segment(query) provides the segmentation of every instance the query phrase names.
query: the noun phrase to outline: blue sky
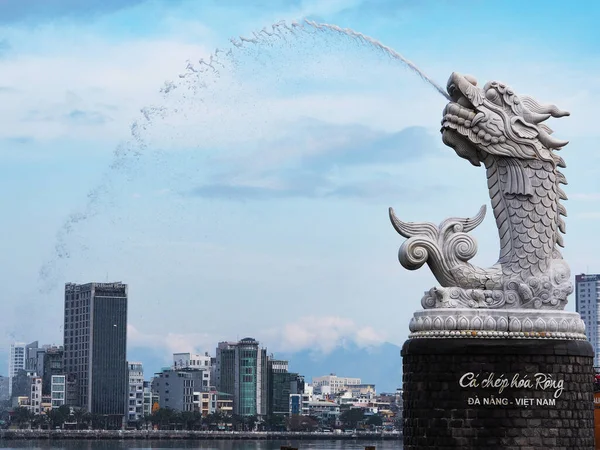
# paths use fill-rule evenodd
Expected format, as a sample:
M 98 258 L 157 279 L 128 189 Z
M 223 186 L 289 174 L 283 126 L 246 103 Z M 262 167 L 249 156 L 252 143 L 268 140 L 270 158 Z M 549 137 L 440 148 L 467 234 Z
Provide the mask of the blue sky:
M 14 340 L 60 343 L 62 314 L 61 283 L 118 280 L 130 283 L 129 346 L 152 348 L 166 357 L 173 351 L 213 351 L 216 341 L 253 335 L 274 350 L 288 351 L 308 347 L 327 350 L 345 338 L 364 346 L 386 340 L 400 345 L 407 336 L 407 324 L 424 291 L 436 283 L 426 269 L 407 273 L 395 258 L 402 241 L 387 221 L 388 205 L 406 220 L 439 222 L 448 216 L 469 216 L 488 203 L 484 172 L 470 166 L 441 144 L 438 127 L 446 100 L 398 63 L 356 40 L 331 33 L 300 32 L 238 47 L 231 43 L 280 21 L 308 19 L 349 27 L 381 41 L 414 62 L 443 87 L 452 70 L 472 74 L 482 82 L 498 78 L 522 93 L 571 111 L 571 117 L 552 122 L 557 136 L 571 141 L 564 151 L 569 198 L 565 255 L 574 273 L 600 271 L 600 240 L 594 239 L 600 219 L 598 128 L 595 118 L 600 89 L 597 19 L 600 14 L 598 2 L 530 2 L 454 1 L 319 0 L 309 1 L 143 1 L 8 0 L 0 4 L 0 208 L 5 212 L 0 223 L 0 281 L 3 285 L 0 352 Z M 481 247 L 475 263 L 489 266 L 497 260 L 498 244 L 494 222 L 490 216 L 474 233 Z M 211 68 L 203 64 L 218 47 L 221 51 Z M 165 86 L 177 86 L 167 94 L 160 93 Z

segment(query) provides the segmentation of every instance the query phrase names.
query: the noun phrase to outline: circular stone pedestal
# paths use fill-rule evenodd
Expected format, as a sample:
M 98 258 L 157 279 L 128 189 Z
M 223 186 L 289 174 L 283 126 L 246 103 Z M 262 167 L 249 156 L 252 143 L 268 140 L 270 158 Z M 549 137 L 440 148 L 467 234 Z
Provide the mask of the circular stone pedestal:
M 574 340 L 526 339 L 490 339 L 422 338 L 406 340 L 403 349 L 404 449 L 534 449 L 594 449 L 593 370 L 593 349 L 587 341 Z

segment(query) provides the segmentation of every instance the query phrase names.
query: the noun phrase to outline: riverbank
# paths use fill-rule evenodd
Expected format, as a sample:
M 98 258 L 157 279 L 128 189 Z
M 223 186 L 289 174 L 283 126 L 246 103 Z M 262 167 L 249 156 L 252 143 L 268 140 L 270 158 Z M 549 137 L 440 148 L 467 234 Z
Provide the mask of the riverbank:
M 231 432 L 197 431 L 144 430 L 123 431 L 119 430 L 1 430 L 0 435 L 0 440 L 316 440 L 402 440 L 402 434 L 397 432 L 374 433 L 370 432 L 344 433 L 304 432 Z

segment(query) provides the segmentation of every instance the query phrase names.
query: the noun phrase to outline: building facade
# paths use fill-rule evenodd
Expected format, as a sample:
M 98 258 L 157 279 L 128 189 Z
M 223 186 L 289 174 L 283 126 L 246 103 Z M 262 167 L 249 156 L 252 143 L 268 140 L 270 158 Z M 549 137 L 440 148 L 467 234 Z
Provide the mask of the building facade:
M 57 408 L 66 404 L 66 393 L 67 389 L 66 376 L 64 375 L 52 375 L 51 379 L 50 398 L 52 408 Z
M 144 418 L 144 383 L 143 366 L 141 362 L 128 362 L 128 386 L 127 409 L 128 409 L 127 418 L 127 422 L 137 422 Z
M 50 346 L 45 348 L 45 352 L 43 364 L 43 371 L 40 375 L 42 376 L 42 389 L 44 394 L 50 395 L 51 389 L 52 377 L 55 375 L 64 375 L 64 371 L 63 360 L 64 356 L 63 347 Z
M 325 376 L 313 378 L 312 385 L 316 393 L 325 393 L 334 395 L 341 391 L 346 390 L 348 386 L 357 385 L 361 384 L 361 378 L 339 377 L 334 374 L 332 374 Z
M 169 408 L 181 412 L 191 412 L 196 410 L 198 398 L 195 399 L 196 394 L 208 390 L 208 383 L 209 371 L 205 369 L 198 370 L 194 369 L 184 369 L 180 370 L 166 369 L 161 372 L 156 374 L 152 381 L 152 394 L 158 397 L 159 408 Z
M 585 324 L 586 330 L 585 330 L 587 338 L 593 347 L 595 352 L 594 365 L 600 367 L 600 335 L 599 331 L 600 321 L 599 313 L 600 291 L 600 274 L 581 274 L 576 276 L 575 284 L 576 300 L 576 310 L 580 315 Z
M 153 398 L 151 386 L 151 382 L 147 381 L 143 381 L 143 416 L 145 417 L 151 415 L 152 411 L 153 402 Z
M 217 410 L 217 405 L 218 393 L 215 389 L 208 391 L 194 392 L 194 411 L 199 412 L 205 417 L 210 414 L 214 414 Z
M 268 415 L 288 415 L 290 407 L 290 394 L 296 393 L 299 377 L 297 373 L 290 373 L 288 370 L 288 361 L 282 360 L 277 360 L 269 358 L 268 363 Z
M 210 369 L 211 363 L 211 357 L 206 353 L 203 355 L 199 354 L 185 353 L 173 353 L 173 368 L 177 370 L 178 369 L 185 369 L 189 368 L 194 369 L 201 369 L 203 368 Z
M 25 370 L 29 372 L 35 373 L 39 376 L 43 376 L 44 368 L 44 362 L 46 351 L 47 346 L 43 347 L 39 347 L 37 341 L 32 345 L 31 343 L 26 350 Z
M 4 401 L 9 399 L 10 398 L 9 393 L 9 378 L 4 376 L 0 375 L 0 401 Z
M 266 416 L 268 412 L 268 373 L 266 349 L 260 347 L 259 342 L 252 338 L 245 338 L 236 343 L 226 342 L 219 343 L 216 352 L 216 365 L 217 387 L 220 392 L 228 393 L 233 395 L 233 413 L 241 416 Z
M 9 355 L 8 370 L 9 386 L 8 391 L 9 397 L 13 397 L 13 378 L 21 371 L 26 370 L 27 353 L 29 348 L 37 348 L 38 342 L 36 341 L 30 344 L 27 344 L 19 342 L 11 344 Z
M 33 414 L 38 415 L 41 413 L 42 407 L 42 378 L 38 376 L 32 376 L 31 379 L 30 393 L 29 400 L 30 410 Z
M 128 380 L 128 370 L 126 358 L 127 318 L 127 302 L 128 294 L 127 285 L 120 282 L 112 283 L 65 284 L 64 344 L 64 370 L 70 377 L 66 380 L 74 385 L 75 393 L 72 400 L 76 403 L 69 405 L 80 407 L 91 413 L 113 417 L 115 424 L 125 415 Z

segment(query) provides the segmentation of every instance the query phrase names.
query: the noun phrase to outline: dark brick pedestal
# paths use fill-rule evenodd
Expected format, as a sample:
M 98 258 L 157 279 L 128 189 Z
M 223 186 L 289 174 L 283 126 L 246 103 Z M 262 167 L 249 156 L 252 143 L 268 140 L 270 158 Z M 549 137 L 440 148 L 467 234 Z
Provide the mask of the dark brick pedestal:
M 594 449 L 593 370 L 593 349 L 587 341 L 576 341 L 541 339 L 508 339 L 454 338 L 442 339 L 425 338 L 408 340 L 403 347 L 404 431 L 404 449 L 548 449 Z

